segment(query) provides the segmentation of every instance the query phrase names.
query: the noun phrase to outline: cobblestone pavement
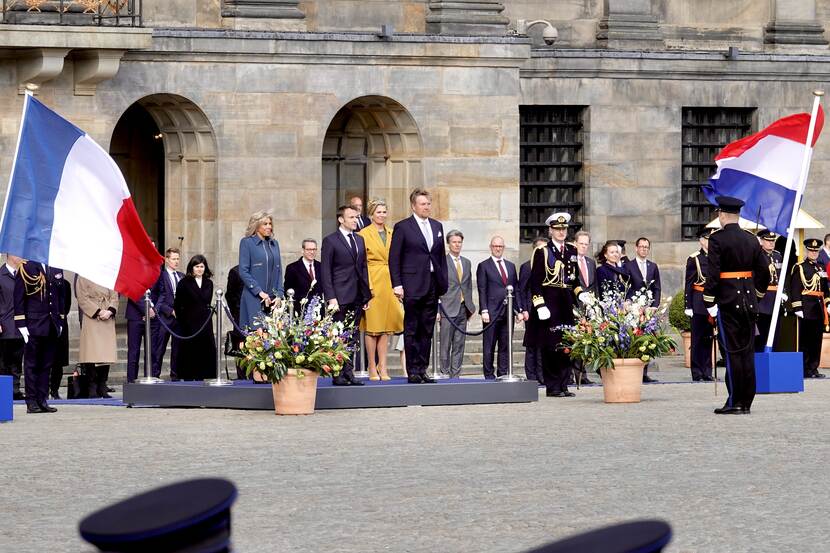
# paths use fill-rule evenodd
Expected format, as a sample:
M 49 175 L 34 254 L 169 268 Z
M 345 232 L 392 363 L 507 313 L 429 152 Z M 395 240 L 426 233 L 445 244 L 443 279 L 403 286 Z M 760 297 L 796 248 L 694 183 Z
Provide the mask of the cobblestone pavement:
M 23 406 L 15 406 L 15 422 L 0 426 L 0 438 L 6 458 L 2 477 L 0 552 L 90 551 L 77 536 L 77 522 L 86 514 L 109 503 L 157 485 L 195 476 L 223 476 L 235 481 L 241 492 L 233 511 L 236 552 L 516 552 L 585 529 L 637 517 L 659 517 L 670 521 L 676 534 L 669 552 L 822 552 L 830 550 L 826 515 L 830 486 L 823 463 L 830 457 L 830 381 L 807 381 L 805 394 L 758 396 L 751 416 L 716 417 L 711 410 L 723 402 L 723 386 L 715 399 L 711 383 L 644 385 L 642 404 L 604 405 L 601 387 L 584 388 L 574 399 L 542 398 L 534 404 L 324 411 L 309 417 L 275 417 L 272 413 L 219 410 L 62 406 L 55 415 L 26 415 Z

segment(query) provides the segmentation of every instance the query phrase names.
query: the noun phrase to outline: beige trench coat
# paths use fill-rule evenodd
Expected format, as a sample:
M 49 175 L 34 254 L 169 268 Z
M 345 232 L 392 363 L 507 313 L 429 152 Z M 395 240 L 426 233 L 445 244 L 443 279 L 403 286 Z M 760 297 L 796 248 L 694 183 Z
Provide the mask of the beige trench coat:
M 87 363 L 110 364 L 117 362 L 115 315 L 105 322 L 93 317 L 97 312 L 109 309 L 116 310 L 118 303 L 118 295 L 115 291 L 107 289 L 79 276 L 77 280 L 75 291 L 78 304 L 82 317 L 79 353 L 79 363 Z

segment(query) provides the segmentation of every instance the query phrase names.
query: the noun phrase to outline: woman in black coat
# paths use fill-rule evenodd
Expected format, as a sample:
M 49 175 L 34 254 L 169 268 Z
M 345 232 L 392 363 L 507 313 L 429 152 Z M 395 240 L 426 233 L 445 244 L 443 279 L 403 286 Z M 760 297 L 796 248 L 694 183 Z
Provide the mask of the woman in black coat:
M 195 255 L 188 263 L 186 275 L 177 285 L 174 303 L 174 309 L 180 333 L 184 336 L 190 336 L 197 332 L 211 315 L 211 304 L 213 297 L 212 275 L 205 257 L 201 255 Z M 178 374 L 181 380 L 201 380 L 216 377 L 216 348 L 212 320 L 193 338 L 180 341 L 178 351 Z
M 602 297 L 610 290 L 617 294 L 625 295 L 626 290 L 629 285 L 630 278 L 625 268 L 617 265 L 621 256 L 621 249 L 617 242 L 613 241 L 607 241 L 603 246 L 600 252 L 597 256 L 597 267 L 596 274 L 598 294 Z

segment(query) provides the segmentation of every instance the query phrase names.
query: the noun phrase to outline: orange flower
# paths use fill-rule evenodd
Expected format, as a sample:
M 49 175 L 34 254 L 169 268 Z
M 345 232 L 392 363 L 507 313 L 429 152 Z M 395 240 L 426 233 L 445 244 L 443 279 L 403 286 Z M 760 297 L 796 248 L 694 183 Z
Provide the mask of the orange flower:
M 331 367 L 328 365 L 323 365 L 322 368 L 325 373 L 331 373 Z

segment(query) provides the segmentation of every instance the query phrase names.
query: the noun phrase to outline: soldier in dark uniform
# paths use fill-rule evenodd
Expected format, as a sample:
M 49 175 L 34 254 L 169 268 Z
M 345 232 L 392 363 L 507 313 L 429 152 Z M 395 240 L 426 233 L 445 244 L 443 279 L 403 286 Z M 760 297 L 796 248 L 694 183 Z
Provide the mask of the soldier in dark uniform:
M 803 353 L 803 373 L 805 378 L 825 378 L 818 370 L 822 341 L 822 334 L 828 324 L 828 303 L 830 303 L 830 292 L 825 269 L 818 264 L 817 260 L 822 243 L 819 239 L 806 239 L 804 243 L 806 250 L 806 259 L 794 266 L 789 281 L 790 298 L 794 313 L 798 319 L 798 350 Z
M 577 249 L 566 242 L 568 226 L 571 216 L 566 213 L 554 213 L 546 221 L 550 228 L 551 241 L 546 245 L 536 248 L 531 259 L 531 274 L 529 284 L 532 308 L 529 314 L 525 338 L 527 346 L 541 348 L 544 379 L 547 397 L 573 397 L 573 393 L 568 391 L 568 380 L 573 368 L 569 355 L 560 348 L 562 333 L 561 326 L 574 324 L 573 308 L 581 291 L 578 279 Z
M 691 318 L 691 373 L 694 381 L 713 381 L 712 373 L 713 343 L 713 326 L 703 300 L 703 294 L 708 268 L 708 242 L 712 229 L 704 228 L 698 235 L 701 249 L 693 253 L 687 258 L 685 277 L 684 296 L 685 314 Z
M 755 352 L 763 352 L 765 347 L 771 325 L 772 315 L 775 303 L 775 298 L 779 280 L 779 276 L 782 265 L 782 255 L 775 250 L 776 234 L 768 230 L 760 230 L 757 234 L 764 253 L 767 259 L 770 281 L 764 296 L 759 300 L 757 325 L 758 333 L 755 339 Z
M 754 330 L 758 310 L 756 301 L 765 294 L 770 278 L 767 259 L 754 235 L 741 229 L 738 224 L 740 209 L 744 204 L 743 200 L 719 195 L 717 199 L 721 229 L 712 233 L 709 239 L 708 266 L 703 299 L 709 313 L 717 322 L 726 361 L 726 380 L 729 396 L 724 406 L 715 410 L 715 414 L 749 414 L 756 389 L 754 359 Z
M 58 410 L 47 404 L 50 371 L 55 359 L 58 338 L 63 328 L 63 300 L 60 281 L 64 278 L 62 271 L 37 262 L 27 261 L 19 269 L 16 276 L 14 317 L 16 326 L 26 341 L 24 349 L 24 366 L 27 408 L 27 413 L 51 413 Z

